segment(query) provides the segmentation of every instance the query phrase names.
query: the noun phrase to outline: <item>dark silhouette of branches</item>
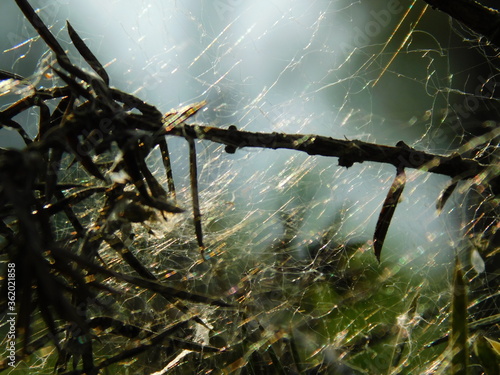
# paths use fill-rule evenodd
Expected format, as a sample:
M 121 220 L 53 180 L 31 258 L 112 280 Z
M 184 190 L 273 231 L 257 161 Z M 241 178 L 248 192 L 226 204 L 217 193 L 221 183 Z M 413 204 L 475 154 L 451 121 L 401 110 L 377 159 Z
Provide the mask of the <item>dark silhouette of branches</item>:
M 389 146 L 355 140 L 345 140 L 310 134 L 292 134 L 251 132 L 233 129 L 225 129 L 207 126 L 182 124 L 182 126 L 167 128 L 163 134 L 185 137 L 187 135 L 194 138 L 216 142 L 235 148 L 243 148 L 247 147 L 269 149 L 287 149 L 305 152 L 310 155 L 316 155 L 339 158 L 338 165 L 349 168 L 356 163 L 371 162 L 390 164 L 396 167 L 418 169 L 461 179 L 468 179 L 484 171 L 488 166 L 484 165 L 473 159 L 463 158 L 460 154 L 456 153 L 446 156 L 423 152 L 410 147 L 401 142 L 394 146 Z M 496 129 L 484 137 L 488 139 L 498 137 L 500 131 Z
M 500 45 L 500 13 L 498 10 L 482 5 L 481 3 L 474 0 L 423 0 L 433 7 L 449 15 L 454 19 L 462 23 L 476 33 L 482 35 L 498 48 Z

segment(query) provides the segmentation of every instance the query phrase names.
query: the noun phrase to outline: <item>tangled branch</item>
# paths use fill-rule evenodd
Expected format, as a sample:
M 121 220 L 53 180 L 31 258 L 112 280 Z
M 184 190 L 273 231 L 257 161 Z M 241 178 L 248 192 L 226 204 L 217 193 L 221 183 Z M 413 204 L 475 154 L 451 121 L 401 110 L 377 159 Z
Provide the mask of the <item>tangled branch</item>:
M 354 163 L 375 162 L 393 165 L 397 168 L 403 167 L 422 170 L 428 172 L 444 175 L 454 178 L 465 179 L 471 178 L 479 174 L 489 166 L 483 165 L 476 160 L 464 158 L 457 152 L 447 156 L 423 152 L 410 147 L 401 141 L 395 146 L 389 146 L 355 140 L 342 140 L 318 135 L 248 132 L 233 128 L 225 129 L 207 126 L 182 124 L 182 126 L 170 127 L 165 130 L 165 135 L 173 135 L 183 137 L 187 134 L 191 137 L 220 143 L 229 147 L 230 152 L 234 149 L 240 148 L 287 149 L 305 152 L 310 155 L 315 155 L 339 158 L 338 166 L 351 167 Z M 484 137 L 490 139 L 500 136 L 500 130 L 496 129 Z M 491 182 L 497 186 L 498 182 L 495 180 Z

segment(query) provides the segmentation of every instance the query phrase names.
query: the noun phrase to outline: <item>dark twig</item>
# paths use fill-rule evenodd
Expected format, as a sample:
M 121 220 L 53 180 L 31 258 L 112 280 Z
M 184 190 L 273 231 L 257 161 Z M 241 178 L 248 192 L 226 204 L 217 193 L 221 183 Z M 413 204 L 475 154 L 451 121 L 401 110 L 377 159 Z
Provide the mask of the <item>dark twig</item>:
M 79 36 L 69 22 L 68 20 L 66 24 L 67 26 L 69 35 L 74 45 L 78 51 L 85 60 L 92 68 L 103 80 L 106 85 L 110 84 L 109 83 L 109 77 L 103 66 L 100 63 L 95 56 L 85 44 L 83 40 Z
M 3 80 L 12 79 L 21 81 L 25 79 L 25 78 L 17 74 L 6 71 L 0 69 L 0 80 Z
M 49 47 L 55 52 L 57 56 L 65 57 L 67 60 L 67 56 L 64 50 L 56 39 L 43 22 L 38 15 L 30 5 L 27 0 L 16 0 L 17 5 L 21 9 L 25 16 L 38 33 Z
M 380 258 L 383 245 L 389 226 L 398 203 L 406 182 L 406 176 L 404 168 L 398 168 L 396 176 L 384 202 L 377 222 L 373 240 L 374 249 L 376 258 L 380 263 Z
M 99 273 L 105 276 L 112 277 L 114 278 L 160 294 L 168 299 L 173 298 L 177 298 L 194 302 L 208 304 L 221 307 L 229 307 L 232 306 L 223 301 L 215 299 L 199 294 L 189 292 L 164 285 L 154 280 L 150 280 L 121 273 L 99 266 L 94 263 L 76 255 L 59 249 L 54 249 L 53 252 L 61 256 L 65 257 L 74 261 L 78 264 L 96 273 Z
M 53 215 L 61 211 L 66 207 L 70 207 L 73 205 L 78 203 L 83 200 L 88 198 L 94 194 L 100 192 L 106 191 L 107 187 L 89 187 L 89 188 L 81 190 L 77 192 L 67 196 L 63 199 L 51 204 L 46 205 L 43 209 L 47 215 Z
M 81 237 L 83 238 L 85 234 L 85 229 L 75 214 L 70 206 L 66 206 L 63 210 L 66 216 L 73 227 L 76 233 L 76 236 Z M 60 190 L 56 188 L 54 192 L 54 196 L 59 200 L 63 200 L 65 198 L 63 192 Z
M 194 141 L 191 137 L 186 137 L 189 144 L 189 152 L 190 174 L 191 193 L 192 197 L 193 213 L 195 232 L 197 240 L 201 253 L 202 257 L 204 257 L 204 253 L 205 247 L 203 241 L 203 235 L 201 221 L 201 216 L 199 199 L 198 178 L 197 173 L 197 169 L 196 150 Z
M 144 177 L 151 192 L 153 197 L 159 199 L 163 199 L 167 197 L 167 193 L 166 192 L 158 181 L 151 172 L 148 167 L 146 161 L 149 151 L 145 149 L 146 148 L 142 146 L 140 146 L 135 150 L 137 155 L 136 157 L 140 168 L 140 170 Z
M 90 101 L 94 99 L 93 97 L 88 91 L 72 78 L 68 75 L 64 73 L 64 72 L 53 67 L 52 68 L 52 69 L 74 92 L 77 96 L 80 96 Z
M 466 26 L 476 33 L 486 37 L 490 42 L 500 48 L 500 13 L 498 10 L 487 7 L 474 0 L 423 0 L 434 8 L 446 13 Z
M 162 160 L 164 167 L 167 179 L 167 184 L 170 197 L 175 204 L 176 200 L 176 193 L 171 164 L 170 160 L 170 156 L 167 143 L 165 139 L 160 139 L 159 144 Z
M 165 134 L 183 137 L 187 134 L 192 138 L 207 140 L 238 148 L 246 147 L 272 149 L 290 149 L 305 152 L 310 155 L 318 155 L 339 158 L 338 165 L 350 168 L 354 163 L 371 162 L 376 162 L 416 169 L 462 179 L 467 179 L 475 176 L 487 167 L 476 160 L 463 158 L 458 153 L 447 156 L 428 153 L 405 146 L 387 146 L 355 140 L 344 140 L 316 135 L 272 133 L 261 133 L 226 129 L 204 126 L 182 124 L 184 125 L 166 129 Z M 496 132 L 500 132 L 499 128 Z
M 181 328 L 186 326 L 190 319 L 188 319 L 173 324 L 169 327 L 160 333 L 151 338 L 144 340 L 143 344 L 138 346 L 131 349 L 124 349 L 121 353 L 114 356 L 103 361 L 97 366 L 96 370 L 104 368 L 116 362 L 125 360 L 134 356 L 136 356 L 154 346 L 161 344 L 161 342 Z
M 447 201 L 456 188 L 457 187 L 458 181 L 454 178 L 450 184 L 444 189 L 437 201 L 436 206 L 437 211 L 440 213 L 445 205 Z

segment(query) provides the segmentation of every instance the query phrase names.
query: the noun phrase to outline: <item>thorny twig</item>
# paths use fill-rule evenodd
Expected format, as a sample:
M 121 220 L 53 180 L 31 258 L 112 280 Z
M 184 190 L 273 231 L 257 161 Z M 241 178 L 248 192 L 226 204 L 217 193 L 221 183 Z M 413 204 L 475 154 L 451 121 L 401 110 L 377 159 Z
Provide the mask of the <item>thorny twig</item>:
M 464 180 L 472 178 L 493 166 L 480 164 L 477 160 L 465 158 L 456 152 L 448 156 L 429 153 L 417 150 L 405 145 L 389 146 L 355 140 L 343 140 L 319 135 L 307 134 L 261 133 L 230 129 L 225 129 L 208 126 L 182 124 L 184 125 L 165 130 L 165 135 L 173 135 L 183 137 L 188 133 L 189 137 L 220 143 L 235 148 L 287 149 L 305 152 L 310 155 L 315 155 L 339 158 L 338 166 L 350 167 L 356 163 L 375 162 L 394 165 L 396 168 L 401 167 L 419 170 L 458 178 Z M 500 192 L 500 178 L 496 176 L 489 181 L 495 192 Z M 500 127 L 483 136 L 490 139 L 500 136 Z

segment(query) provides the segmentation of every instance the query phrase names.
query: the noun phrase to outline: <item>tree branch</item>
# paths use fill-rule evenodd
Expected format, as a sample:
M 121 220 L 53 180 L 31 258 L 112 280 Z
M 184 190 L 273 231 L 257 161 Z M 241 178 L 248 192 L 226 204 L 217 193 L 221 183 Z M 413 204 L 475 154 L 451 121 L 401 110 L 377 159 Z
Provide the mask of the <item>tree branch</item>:
M 495 9 L 487 7 L 473 0 L 423 0 L 434 8 L 446 13 L 469 28 L 476 33 L 481 35 L 488 39 L 493 44 L 500 48 L 500 12 Z
M 315 135 L 272 133 L 260 133 L 236 130 L 234 126 L 229 129 L 224 129 L 206 126 L 184 124 L 167 128 L 162 134 L 207 140 L 227 145 L 230 149 L 248 147 L 274 149 L 287 149 L 305 152 L 310 155 L 317 155 L 333 157 L 338 157 L 340 166 L 351 167 L 354 163 L 371 162 L 376 162 L 392 164 L 397 168 L 412 168 L 444 175 L 458 179 L 467 179 L 475 176 L 488 167 L 475 160 L 463 158 L 457 153 L 447 156 L 432 154 L 416 150 L 399 141 L 395 147 L 375 144 L 356 140 L 341 140 L 323 136 Z

